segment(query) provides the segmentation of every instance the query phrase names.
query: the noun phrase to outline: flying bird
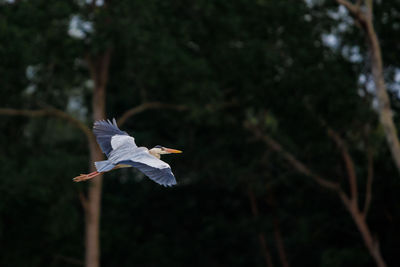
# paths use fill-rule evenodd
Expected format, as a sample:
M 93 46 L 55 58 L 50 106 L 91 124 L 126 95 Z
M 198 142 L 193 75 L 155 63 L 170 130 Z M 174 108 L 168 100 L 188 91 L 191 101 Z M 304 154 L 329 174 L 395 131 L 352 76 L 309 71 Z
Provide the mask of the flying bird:
M 161 155 L 173 153 L 182 153 L 182 151 L 168 148 L 158 145 L 149 150 L 145 147 L 137 147 L 134 138 L 118 128 L 118 127 L 114 118 L 113 121 L 107 120 L 95 121 L 93 128 L 93 132 L 96 137 L 96 139 L 102 150 L 106 155 L 108 159 L 103 161 L 98 161 L 94 163 L 97 171 L 87 174 L 82 174 L 74 178 L 72 181 L 79 182 L 91 179 L 105 172 L 120 168 L 133 167 L 139 170 L 152 180 L 161 185 L 166 186 L 172 186 L 176 184 L 176 180 L 169 165 L 160 159 Z

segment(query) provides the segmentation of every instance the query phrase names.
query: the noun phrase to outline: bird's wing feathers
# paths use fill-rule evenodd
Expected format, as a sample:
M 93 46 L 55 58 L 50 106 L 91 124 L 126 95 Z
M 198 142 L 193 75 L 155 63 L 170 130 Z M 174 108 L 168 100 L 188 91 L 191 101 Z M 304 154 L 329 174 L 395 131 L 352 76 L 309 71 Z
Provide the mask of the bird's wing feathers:
M 120 163 L 130 165 L 138 169 L 139 170 L 152 180 L 161 185 L 166 186 L 172 186 L 177 184 L 176 180 L 172 172 L 170 167 L 162 168 L 160 168 L 154 167 L 145 163 L 138 162 L 131 160 L 127 160 L 129 161 L 124 161 Z M 150 157 L 154 157 L 152 156 L 150 155 Z
M 117 125 L 115 119 L 112 120 L 114 121 L 104 120 L 94 122 L 93 131 L 102 150 L 107 155 L 109 162 L 110 160 L 113 165 L 124 164 L 130 165 L 138 169 L 155 182 L 165 186 L 171 186 L 177 183 L 169 165 L 163 161 L 151 155 L 146 148 L 138 148 L 133 137 L 129 136 L 126 132 L 120 130 Z
M 167 186 L 171 186 L 176 184 L 176 180 L 173 174 L 169 165 L 165 162 L 151 155 L 146 148 L 136 148 L 125 146 L 112 151 L 110 154 L 109 159 L 111 161 L 115 164 L 125 164 L 130 165 L 138 169 L 142 172 L 152 180 L 162 185 Z
M 137 146 L 134 140 L 134 138 L 128 135 L 113 135 L 111 139 L 111 146 L 113 150 L 114 150 L 120 147 L 128 146 L 134 148 L 138 147 Z
M 134 138 L 128 135 L 125 131 L 121 131 L 118 127 L 114 118 L 113 121 L 107 120 L 101 120 L 94 123 L 93 129 L 93 133 L 95 134 L 97 141 L 101 148 L 104 153 L 108 156 L 112 150 L 124 145 L 125 143 L 129 143 L 135 147 L 137 147 L 135 143 Z

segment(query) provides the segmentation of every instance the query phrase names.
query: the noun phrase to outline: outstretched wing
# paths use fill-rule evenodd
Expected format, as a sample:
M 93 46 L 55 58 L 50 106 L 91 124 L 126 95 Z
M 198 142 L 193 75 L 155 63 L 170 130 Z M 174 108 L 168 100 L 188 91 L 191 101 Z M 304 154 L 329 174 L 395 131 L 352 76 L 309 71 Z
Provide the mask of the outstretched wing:
M 171 186 L 176 185 L 176 180 L 173 174 L 169 165 L 165 162 L 151 155 L 146 148 L 138 148 L 132 149 L 132 147 L 126 147 L 128 146 L 112 151 L 110 154 L 109 160 L 116 164 L 123 164 L 130 165 L 138 169 L 152 180 L 163 186 Z
M 107 120 L 101 120 L 95 122 L 93 128 L 93 132 L 96 137 L 96 139 L 101 148 L 104 153 L 108 156 L 112 150 L 117 148 L 126 143 L 133 145 L 133 147 L 137 147 L 134 141 L 134 138 L 128 135 L 125 131 L 121 131 L 118 127 L 114 118 L 113 121 Z

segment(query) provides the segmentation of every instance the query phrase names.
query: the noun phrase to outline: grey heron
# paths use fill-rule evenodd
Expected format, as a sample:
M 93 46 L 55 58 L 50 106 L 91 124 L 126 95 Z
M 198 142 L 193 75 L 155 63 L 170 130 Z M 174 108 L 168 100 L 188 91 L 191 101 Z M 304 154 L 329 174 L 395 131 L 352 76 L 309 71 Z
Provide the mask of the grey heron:
M 145 147 L 137 147 L 134 138 L 118 128 L 118 127 L 114 118 L 113 121 L 105 120 L 95 121 L 93 128 L 93 132 L 96 137 L 96 139 L 102 150 L 106 155 L 108 159 L 103 161 L 98 161 L 94 163 L 97 171 L 87 174 L 82 174 L 74 178 L 72 181 L 79 182 L 91 179 L 105 172 L 120 168 L 131 167 L 137 168 L 139 170 L 152 180 L 164 186 L 172 186 L 176 184 L 176 180 L 169 165 L 160 159 L 160 156 L 164 154 L 177 153 L 182 153 L 182 151 L 168 148 L 158 145 L 149 150 Z

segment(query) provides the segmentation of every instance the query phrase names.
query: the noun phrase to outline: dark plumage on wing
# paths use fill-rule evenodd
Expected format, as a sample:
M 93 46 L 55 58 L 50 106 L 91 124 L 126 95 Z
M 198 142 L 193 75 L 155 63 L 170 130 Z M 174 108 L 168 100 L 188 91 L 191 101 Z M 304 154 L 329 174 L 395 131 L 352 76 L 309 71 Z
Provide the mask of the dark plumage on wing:
M 118 127 L 114 118 L 113 121 L 108 120 L 108 121 L 104 120 L 96 121 L 94 124 L 93 128 L 93 132 L 96 137 L 96 139 L 101 148 L 104 153 L 108 156 L 109 154 L 112 150 L 111 142 L 111 138 L 116 135 L 125 135 L 129 136 L 125 131 L 121 131 Z
M 172 186 L 177 184 L 175 177 L 170 167 L 163 168 L 159 169 L 160 168 L 155 168 L 146 164 L 139 162 L 132 161 L 128 160 L 129 161 L 121 161 L 120 164 L 129 165 L 136 168 L 152 180 L 161 185 L 166 186 Z
M 171 186 L 176 184 L 176 180 L 173 174 L 169 165 L 165 162 L 154 156 L 150 154 L 148 149 L 144 147 L 141 147 L 133 149 L 128 145 L 125 146 L 111 152 L 108 161 L 116 165 L 129 166 L 136 168 L 143 173 L 152 180 L 164 186 Z

